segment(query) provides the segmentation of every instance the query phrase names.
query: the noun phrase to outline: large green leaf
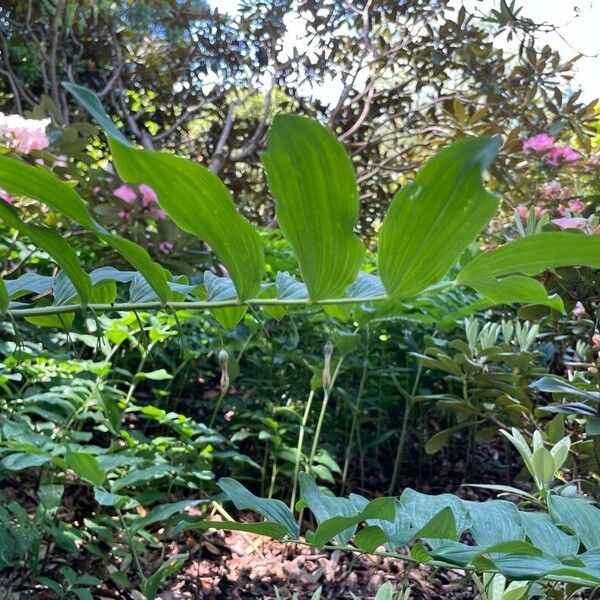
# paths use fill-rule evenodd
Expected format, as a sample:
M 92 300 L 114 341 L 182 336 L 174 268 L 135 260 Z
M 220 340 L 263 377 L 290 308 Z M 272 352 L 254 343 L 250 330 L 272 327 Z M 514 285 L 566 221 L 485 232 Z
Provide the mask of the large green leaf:
M 414 182 L 401 188 L 392 201 L 379 233 L 379 274 L 389 295 L 396 298 L 405 298 L 415 296 L 430 285 L 439 281 L 456 262 L 466 246 L 474 240 L 498 209 L 499 200 L 483 188 L 480 175 L 492 162 L 501 143 L 499 138 L 482 137 L 460 140 L 428 160 L 416 175 Z
M 299 533 L 299 529 L 293 515 L 287 506 L 279 500 L 273 499 L 265 499 L 257 497 L 248 490 L 240 483 L 230 478 L 221 478 L 218 482 L 219 486 L 233 502 L 238 510 L 252 510 L 264 516 L 269 522 L 278 524 L 283 526 L 291 538 L 296 538 Z
M 352 516 L 338 516 L 322 521 L 314 533 L 310 532 L 307 533 L 307 540 L 319 547 L 321 547 L 342 532 L 351 528 L 361 523 L 372 519 L 385 520 L 391 522 L 395 516 L 395 499 L 391 497 L 381 497 L 368 502 L 360 512 Z
M 266 521 L 254 523 L 222 521 L 217 521 L 201 520 L 192 522 L 182 521 L 172 528 L 171 533 L 175 535 L 188 530 L 200 529 L 204 530 L 209 529 L 213 529 L 231 531 L 240 531 L 269 537 L 274 539 L 283 540 L 289 533 L 288 529 L 282 524 L 270 521 Z
M 208 243 L 225 266 L 234 283 L 240 300 L 244 301 L 259 293 L 264 261 L 263 249 L 258 233 L 248 221 L 237 212 L 231 195 L 221 180 L 211 171 L 197 163 L 165 152 L 156 152 L 136 148 L 123 138 L 103 109 L 99 100 L 90 90 L 71 84 L 64 85 L 98 121 L 107 134 L 114 161 L 121 178 L 127 182 L 147 184 L 155 190 L 160 206 L 180 228 L 200 238 Z
M 512 275 L 499 279 L 490 276 L 483 279 L 475 280 L 469 283 L 470 286 L 495 304 L 513 304 L 513 303 L 546 305 L 560 312 L 564 312 L 564 307 L 562 299 L 556 295 L 548 295 L 546 288 L 540 282 L 533 278 L 521 275 Z
M 81 478 L 91 483 L 96 486 L 102 486 L 106 478 L 106 474 L 99 464 L 96 458 L 91 454 L 83 452 L 75 452 L 67 451 L 65 458 L 67 466 L 71 469 Z
M 26 196 L 43 203 L 92 232 L 122 255 L 130 264 L 142 274 L 162 301 L 169 301 L 171 294 L 165 272 L 160 265 L 152 261 L 147 251 L 135 243 L 109 232 L 93 220 L 82 199 L 72 187 L 44 169 L 26 164 L 10 157 L 0 156 L 0 186 L 10 194 Z
M 359 513 L 356 505 L 350 499 L 336 497 L 326 494 L 319 488 L 312 477 L 306 473 L 299 473 L 300 495 L 301 500 L 299 504 L 308 507 L 314 515 L 319 526 L 329 520 L 335 518 L 350 518 L 350 523 L 348 527 L 337 533 L 334 537 L 335 541 L 343 545 L 347 543 L 356 530 L 356 523 L 351 519 L 356 517 Z
M 157 194 L 160 206 L 179 227 L 207 242 L 225 266 L 234 284 L 240 301 L 246 300 L 259 293 L 264 261 L 263 250 L 260 238 L 256 230 L 236 209 L 231 195 L 221 180 L 206 168 L 192 161 L 163 152 L 153 152 L 124 145 L 109 137 L 109 142 L 116 167 L 122 179 L 135 183 L 145 183 L 153 188 Z
M 579 538 L 587 550 L 593 550 L 600 549 L 600 510 L 585 501 L 553 495 L 550 495 L 548 503 L 549 513 L 555 523 L 565 526 L 572 530 Z
M 600 268 L 600 235 L 587 236 L 582 234 L 563 232 L 545 232 L 517 239 L 495 249 L 478 254 L 458 273 L 457 282 L 469 285 L 475 284 L 480 281 L 488 281 L 493 278 L 514 274 L 533 276 L 551 268 L 574 266 L 586 266 Z
M 64 271 L 73 284 L 83 304 L 87 304 L 92 292 L 92 283 L 88 274 L 83 271 L 80 265 L 79 258 L 67 240 L 62 237 L 56 232 L 47 228 L 26 223 L 21 220 L 13 207 L 2 201 L 0 205 L 0 218 L 9 226 L 17 230 L 32 240 L 37 246 L 46 251 L 49 255 Z
M 354 169 L 345 149 L 332 132 L 315 121 L 304 117 L 286 114 L 276 116 L 269 131 L 267 151 L 263 155 L 269 188 L 275 199 L 278 222 L 298 258 L 303 280 L 306 284 L 312 300 L 340 297 L 355 279 L 364 254 L 363 244 L 353 232 L 359 213 L 359 199 Z

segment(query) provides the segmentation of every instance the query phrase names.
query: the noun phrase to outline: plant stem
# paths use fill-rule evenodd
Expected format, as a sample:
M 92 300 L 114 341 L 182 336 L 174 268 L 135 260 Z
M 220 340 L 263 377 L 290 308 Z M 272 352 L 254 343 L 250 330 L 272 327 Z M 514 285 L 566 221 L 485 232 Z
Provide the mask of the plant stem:
M 315 391 L 311 389 L 306 404 L 299 432 L 296 450 L 295 463 L 293 481 L 292 496 L 291 494 L 290 508 L 293 512 L 296 499 L 299 471 L 303 444 L 306 427 L 312 404 L 315 392 Z
M 408 424 L 413 404 L 413 399 L 417 391 L 421 376 L 422 370 L 422 366 L 419 364 L 412 390 L 410 396 L 403 394 L 405 402 L 403 420 L 398 442 L 397 452 L 395 458 L 392 476 L 388 490 L 388 494 L 392 495 L 395 489 L 402 461 L 406 439 Z M 399 390 L 402 390 L 394 376 L 392 377 Z
M 142 569 L 140 560 L 134 542 L 133 537 L 120 509 L 121 508 L 115 507 L 116 512 L 123 528 L 125 530 L 128 541 L 129 546 L 131 551 L 134 563 L 142 584 L 145 584 L 146 578 L 143 569 Z
M 308 472 L 310 473 L 313 464 L 317 449 L 329 399 L 336 379 L 344 359 L 344 357 L 341 357 L 337 364 L 328 387 L 324 391 L 323 400 L 314 436 L 308 463 Z

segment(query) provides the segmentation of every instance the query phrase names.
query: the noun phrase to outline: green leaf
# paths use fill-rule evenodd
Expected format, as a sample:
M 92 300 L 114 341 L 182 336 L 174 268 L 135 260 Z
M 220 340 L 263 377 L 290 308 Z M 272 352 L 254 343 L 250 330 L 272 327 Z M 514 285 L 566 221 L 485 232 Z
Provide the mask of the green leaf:
M 133 267 L 139 271 L 152 287 L 163 303 L 170 299 L 171 293 L 164 270 L 159 264 L 153 262 L 145 249 L 131 241 L 109 232 L 92 219 L 82 199 L 69 184 L 60 180 L 53 174 L 39 167 L 32 166 L 12 158 L 0 156 L 0 187 L 9 193 L 29 197 L 45 204 L 95 234 L 122 255 Z
M 266 171 L 269 188 L 275 200 L 278 223 L 297 256 L 302 276 L 312 300 L 340 297 L 355 279 L 364 255 L 364 247 L 361 241 L 353 232 L 359 214 L 359 198 L 354 169 L 348 154 L 332 132 L 317 122 L 308 118 L 286 114 L 276 115 L 269 131 L 267 149 L 262 158 Z
M 560 296 L 554 295 L 549 296 L 545 287 L 538 281 L 532 278 L 521 275 L 510 275 L 498 280 L 492 277 L 466 282 L 471 287 L 495 304 L 511 304 L 518 303 L 548 306 L 562 313 L 565 312 L 564 305 Z
M 111 482 L 111 490 L 115 492 L 126 487 L 134 486 L 142 483 L 146 483 L 156 478 L 160 478 L 171 474 L 178 469 L 167 463 L 159 463 L 143 469 L 132 468 L 125 476 Z
M 54 231 L 44 227 L 24 223 L 19 217 L 17 211 L 5 202 L 0 202 L 0 217 L 8 226 L 12 227 L 31 239 L 36 245 L 48 253 L 51 258 L 63 269 L 73 284 L 83 304 L 87 304 L 92 292 L 92 283 L 89 275 L 82 270 L 79 259 L 69 242 Z M 0 169 L 2 164 L 0 161 Z
M 395 516 L 394 498 L 388 497 L 381 497 L 373 500 L 366 505 L 360 513 L 350 516 L 337 516 L 321 521 L 318 527 L 314 533 L 307 532 L 307 540 L 319 547 L 323 546 L 330 540 L 343 532 L 351 530 L 356 525 L 364 521 L 371 519 L 383 519 L 392 522 Z M 310 498 L 311 502 L 308 506 L 314 505 L 314 500 Z
M 501 144 L 500 138 L 481 137 L 459 140 L 427 161 L 417 174 L 413 183 L 403 186 L 395 196 L 388 210 L 379 234 L 379 274 L 389 295 L 395 298 L 405 298 L 414 296 L 432 284 L 437 283 L 457 261 L 464 249 L 474 240 L 498 209 L 499 200 L 482 187 L 481 174 L 492 162 Z
M 23 295 L 30 293 L 41 295 L 52 290 L 54 283 L 54 277 L 39 275 L 35 273 L 26 273 L 13 280 L 6 280 L 5 282 L 8 293 L 11 299 L 19 298 Z
M 463 501 L 471 517 L 470 531 L 477 545 L 482 546 L 490 546 L 500 542 L 525 539 L 525 532 L 521 523 L 520 514 L 517 508 L 513 503 L 503 500 L 490 500 L 482 502 Z
M 29 468 L 42 466 L 50 461 L 51 457 L 45 454 L 34 454 L 27 452 L 15 452 L 3 458 L 0 462 L 0 468 L 11 471 L 18 471 Z
M 165 521 L 174 515 L 180 513 L 184 513 L 185 509 L 197 506 L 200 504 L 210 502 L 206 499 L 196 500 L 190 499 L 177 502 L 162 504 L 153 508 L 147 515 L 134 521 L 131 525 L 131 531 L 134 532 L 155 523 Z
M 236 290 L 233 282 L 230 278 L 224 277 L 218 277 L 210 271 L 204 272 L 204 283 L 208 301 L 223 301 L 235 299 L 237 298 Z M 247 310 L 247 306 L 232 306 L 230 307 L 212 309 L 211 311 L 219 323 L 226 329 L 233 329 L 244 316 Z
M 547 487 L 554 475 L 555 468 L 554 467 L 554 461 L 551 452 L 542 446 L 532 453 L 533 474 L 541 489 Z
M 62 82 L 62 86 L 77 99 L 78 102 L 91 114 L 106 133 L 124 145 L 132 145 L 129 141 L 119 130 L 114 123 L 105 112 L 97 95 L 90 90 L 82 86 L 66 82 Z
M 472 425 L 473 421 L 465 421 L 441 431 L 435 434 L 426 441 L 424 449 L 427 454 L 433 454 L 439 451 L 448 441 L 454 433 Z
M 378 526 L 374 525 L 370 525 L 360 530 L 355 536 L 353 542 L 356 547 L 367 553 L 373 553 L 379 547 L 387 543 L 389 539 L 385 532 Z
M 458 273 L 457 282 L 467 284 L 496 277 L 518 273 L 524 275 L 533 276 L 551 268 L 574 266 L 584 266 L 600 268 L 600 236 L 589 236 L 563 232 L 546 232 L 519 238 L 492 250 L 478 254 Z
M 260 514 L 265 517 L 268 521 L 277 523 L 285 527 L 286 531 L 290 537 L 296 538 L 300 531 L 292 513 L 286 505 L 279 500 L 271 499 L 263 499 L 258 497 L 253 494 L 238 482 L 230 478 L 221 478 L 218 482 L 219 486 L 233 502 L 238 510 L 251 510 Z
M 8 309 L 10 299 L 8 290 L 4 281 L 4 280 L 0 279 L 0 316 L 6 313 Z
M 212 529 L 232 531 L 241 531 L 269 537 L 279 540 L 283 540 L 289 533 L 288 528 L 282 524 L 269 521 L 257 523 L 245 523 L 201 520 L 193 522 L 182 521 L 173 527 L 171 531 L 172 535 L 176 535 L 184 531 L 198 529 Z
M 355 504 L 350 499 L 330 496 L 321 491 L 311 476 L 306 473 L 299 473 L 300 495 L 301 500 L 311 511 L 314 515 L 319 526 L 330 519 L 339 518 L 337 519 L 350 517 L 350 522 L 349 526 L 338 533 L 334 537 L 335 541 L 343 545 L 348 542 L 356 530 L 356 525 L 353 520 L 359 513 Z
M 456 522 L 452 508 L 448 505 L 435 515 L 416 532 L 413 537 L 415 539 L 445 539 L 456 540 L 458 537 L 456 526 Z
M 529 386 L 532 388 L 543 392 L 569 395 L 579 397 L 583 399 L 595 401 L 600 401 L 600 392 L 589 391 L 583 390 L 563 380 L 553 377 L 545 376 L 534 382 Z
M 531 541 L 534 546 L 553 556 L 557 557 L 573 555 L 577 553 L 579 548 L 579 541 L 577 537 L 566 534 L 555 525 L 547 514 L 535 512 L 523 512 L 519 513 L 525 529 L 527 536 Z
M 178 554 L 169 558 L 149 577 L 142 583 L 141 588 L 144 594 L 148 600 L 155 600 L 158 588 L 158 587 L 163 580 L 179 571 L 187 559 L 189 554 L 185 553 L 183 554 Z
M 154 152 L 125 146 L 110 137 L 109 142 L 116 167 L 122 179 L 132 183 L 145 183 L 155 190 L 161 207 L 180 228 L 207 242 L 220 260 L 226 266 L 241 302 L 259 293 L 264 261 L 263 250 L 259 235 L 253 226 L 237 212 L 231 195 L 221 180 L 209 170 L 195 162 L 162 152 Z
M 548 500 L 548 505 L 550 516 L 556 524 L 565 526 L 572 530 L 579 538 L 587 550 L 600 549 L 600 509 L 597 508 L 582 500 L 563 497 L 555 495 L 551 495 Z
M 67 466 L 77 474 L 81 478 L 91 483 L 96 486 L 101 487 L 106 478 L 106 474 L 99 464 L 95 457 L 91 454 L 83 452 L 75 452 L 67 451 L 65 458 Z

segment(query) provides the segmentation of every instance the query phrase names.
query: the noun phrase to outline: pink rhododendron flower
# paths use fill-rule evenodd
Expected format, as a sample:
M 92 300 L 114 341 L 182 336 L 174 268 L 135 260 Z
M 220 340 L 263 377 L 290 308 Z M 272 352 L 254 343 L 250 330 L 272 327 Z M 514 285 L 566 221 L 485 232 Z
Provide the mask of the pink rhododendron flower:
M 541 133 L 533 136 L 524 141 L 523 147 L 523 151 L 528 152 L 528 151 L 539 152 L 546 152 L 550 150 L 554 147 L 555 138 L 545 133 Z
M 562 217 L 564 218 L 555 219 L 551 221 L 562 229 L 578 229 L 587 233 L 591 233 L 588 220 L 584 218 Z
M 517 207 L 517 211 L 519 216 L 522 220 L 526 220 L 529 215 L 530 207 L 524 204 L 519 204 Z M 545 214 L 547 210 L 540 206 L 536 205 L 534 206 L 535 212 L 535 217 L 538 219 Z
M 593 344 L 596 346 L 600 346 L 600 333 L 595 333 L 592 337 L 591 339 Z
M 563 189 L 561 183 L 557 180 L 553 180 L 542 188 L 541 193 L 544 198 L 557 198 L 561 196 Z
M 156 193 L 151 187 L 145 184 L 140 184 L 139 189 L 142 195 L 142 203 L 145 209 L 146 208 L 159 200 L 158 199 Z
M 162 209 L 157 206 L 152 206 L 148 209 L 147 210 L 147 214 L 160 220 L 162 220 L 166 219 L 166 214 Z
M 134 203 L 137 197 L 136 192 L 129 186 L 124 184 L 113 190 L 113 194 L 127 203 L 130 204 Z
M 0 112 L 0 139 L 11 148 L 21 153 L 28 154 L 33 150 L 43 150 L 49 146 L 49 141 L 46 135 L 45 130 L 50 123 L 50 119 L 34 120 L 36 119 L 26 119 L 18 115 L 6 115 Z
M 131 223 L 133 220 L 133 216 L 131 212 L 131 211 L 125 209 L 118 211 L 118 216 L 126 223 Z
M 11 204 L 14 202 L 14 198 L 11 196 L 5 191 L 1 189 L 0 190 L 0 199 L 1 199 L 9 204 Z
M 581 155 L 575 150 L 569 146 L 557 146 L 551 150 L 544 157 L 545 162 L 553 166 L 559 166 L 560 163 L 568 163 L 578 161 Z
M 159 246 L 159 251 L 165 254 L 169 254 L 172 250 L 173 249 L 173 245 L 171 242 L 167 241 L 162 241 Z
M 586 311 L 583 305 L 580 301 L 577 301 L 577 302 L 572 312 L 572 314 L 576 317 L 582 317 L 586 315 Z
M 585 203 L 580 200 L 574 200 L 570 202 L 569 203 L 569 209 L 574 213 L 581 213 L 585 208 Z

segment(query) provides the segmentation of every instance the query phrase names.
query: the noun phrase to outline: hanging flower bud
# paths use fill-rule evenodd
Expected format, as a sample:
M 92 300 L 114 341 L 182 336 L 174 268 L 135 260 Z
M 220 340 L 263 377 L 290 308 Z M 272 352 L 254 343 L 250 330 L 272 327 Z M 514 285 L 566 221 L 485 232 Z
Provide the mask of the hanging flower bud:
M 332 382 L 331 371 L 331 358 L 333 350 L 333 345 L 329 340 L 324 347 L 324 366 L 322 376 L 322 383 L 324 390 L 329 390 Z
M 227 350 L 221 349 L 218 355 L 218 363 L 221 369 L 221 378 L 220 380 L 221 394 L 224 394 L 228 390 L 230 383 L 228 371 L 228 364 L 229 358 Z

